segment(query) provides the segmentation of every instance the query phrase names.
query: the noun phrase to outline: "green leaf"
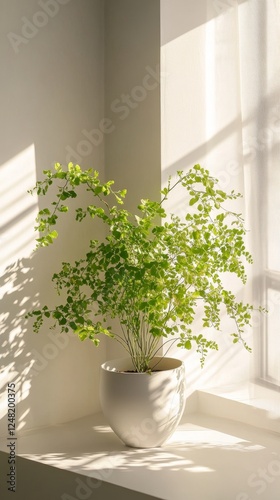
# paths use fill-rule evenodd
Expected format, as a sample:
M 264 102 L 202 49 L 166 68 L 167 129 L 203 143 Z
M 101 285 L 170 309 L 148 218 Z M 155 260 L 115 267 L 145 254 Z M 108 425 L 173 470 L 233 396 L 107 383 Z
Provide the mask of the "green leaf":
M 57 178 L 61 179 L 65 179 L 67 174 L 64 172 L 59 172 L 54 176 Z
M 51 213 L 49 209 L 47 208 L 40 210 L 38 214 L 41 215 L 50 215 Z
M 68 206 L 62 205 L 59 207 L 58 206 L 58 210 L 61 212 L 68 212 L 69 209 Z
M 58 237 L 58 233 L 55 229 L 54 231 L 50 232 L 48 236 L 52 239 L 52 240 L 57 238 Z
M 199 198 L 198 197 L 194 197 L 190 199 L 189 204 L 191 206 L 195 204 L 195 202 L 196 204 Z
M 190 350 L 192 347 L 191 341 L 190 340 L 186 340 L 188 341 L 185 341 L 184 346 L 185 349 Z

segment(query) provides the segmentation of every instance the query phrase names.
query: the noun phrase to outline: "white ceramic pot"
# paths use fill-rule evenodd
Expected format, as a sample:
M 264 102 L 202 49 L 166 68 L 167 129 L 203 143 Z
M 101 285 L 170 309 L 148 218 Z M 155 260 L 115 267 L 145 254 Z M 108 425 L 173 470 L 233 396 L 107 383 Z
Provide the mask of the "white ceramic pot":
M 172 358 L 165 358 L 155 357 L 151 364 L 151 368 L 156 365 L 155 369 L 160 371 L 153 371 L 150 375 L 146 373 L 126 373 L 125 370 L 134 370 L 130 358 L 123 358 L 105 362 L 101 367 L 100 388 L 100 400 L 103 413 L 114 432 L 127 446 L 145 448 L 160 446 L 171 436 L 180 421 L 185 405 L 186 394 L 184 365 L 180 360 Z

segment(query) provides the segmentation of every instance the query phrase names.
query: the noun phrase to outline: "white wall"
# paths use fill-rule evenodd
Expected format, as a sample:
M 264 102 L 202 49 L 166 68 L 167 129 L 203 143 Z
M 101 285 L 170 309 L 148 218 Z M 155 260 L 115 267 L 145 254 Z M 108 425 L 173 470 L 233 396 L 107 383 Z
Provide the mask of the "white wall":
M 141 198 L 148 198 L 159 199 L 160 195 L 161 176 L 160 159 L 160 77 L 159 73 L 160 51 L 160 0 L 106 0 L 105 7 L 105 116 L 111 121 L 112 131 L 105 136 L 105 153 L 106 173 L 107 179 L 115 179 L 117 188 L 127 188 L 126 207 L 134 212 Z M 108 359 L 126 355 L 125 351 L 116 343 L 108 341 Z
M 106 0 L 105 5 L 105 108 L 106 116 L 112 121 L 112 132 L 105 135 L 106 146 L 105 150 L 106 176 L 115 179 L 119 185 L 128 189 L 127 201 L 129 209 L 135 209 L 141 197 L 159 197 L 160 175 L 160 76 L 159 72 L 160 54 L 160 0 Z
M 24 320 L 24 313 L 36 304 L 53 302 L 56 298 L 49 278 L 58 268 L 60 261 L 74 258 L 79 243 L 87 241 L 88 228 L 84 227 L 78 235 L 74 232 L 68 219 L 60 226 L 62 239 L 52 248 L 32 254 L 34 246 L 34 220 L 39 201 L 26 193 L 41 176 L 42 170 L 50 167 L 54 161 L 66 162 L 72 159 L 88 167 L 93 166 L 104 174 L 104 140 L 100 133 L 90 131 L 98 129 L 104 114 L 103 47 L 103 0 L 27 0 L 15 3 L 8 0 L 0 0 L 1 13 L 0 26 L 1 35 L 0 58 L 2 70 L 0 100 L 1 117 L 0 180 L 1 245 L 0 264 L 1 271 L 0 380 L 1 399 L 0 414 L 0 433 L 6 436 L 7 382 L 15 382 L 18 396 L 18 431 L 32 427 L 57 423 L 88 414 L 99 409 L 98 392 L 99 363 L 105 358 L 105 345 L 98 350 L 89 342 L 82 343 L 73 336 L 61 337 L 49 333 L 47 327 L 36 337 L 32 332 L 31 323 Z M 91 132 L 92 142 L 85 137 Z

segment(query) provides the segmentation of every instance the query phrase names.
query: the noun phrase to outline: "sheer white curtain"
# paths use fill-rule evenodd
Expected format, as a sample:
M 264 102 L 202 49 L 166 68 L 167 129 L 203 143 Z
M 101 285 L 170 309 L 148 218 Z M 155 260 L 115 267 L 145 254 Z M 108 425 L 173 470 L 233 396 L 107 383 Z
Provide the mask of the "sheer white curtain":
M 260 325 L 259 355 L 259 376 L 268 382 L 280 385 L 280 273 L 280 131 L 280 0 L 250 0 L 239 7 L 239 27 L 241 100 L 244 170 L 245 179 L 247 180 L 245 194 L 251 216 L 251 225 L 253 241 L 253 251 L 255 258 L 254 294 L 256 300 L 263 300 L 268 309 L 268 314 L 263 319 Z
M 256 375 L 271 383 L 280 384 L 280 195 L 280 4 L 279 0 L 247 0 L 236 2 L 208 2 L 208 15 L 210 19 L 206 31 L 206 87 L 210 97 L 206 100 L 207 112 L 207 135 L 210 147 L 207 156 L 210 163 L 226 158 L 224 175 L 220 177 L 222 183 L 230 185 L 239 172 L 243 172 L 244 184 L 243 188 L 246 220 L 254 263 L 252 284 L 253 298 L 258 303 L 263 302 L 268 308 L 268 315 L 260 321 L 255 316 L 254 323 L 256 337 L 255 350 L 258 354 L 256 361 Z M 218 142 L 216 148 L 211 148 L 211 140 L 213 134 L 225 131 L 223 143 Z M 213 7 L 219 15 L 213 17 Z
M 269 382 L 280 384 L 280 289 L 280 165 L 279 161 L 280 119 L 280 0 L 246 0 L 242 1 L 208 2 L 208 22 L 206 42 L 206 87 L 211 94 L 206 101 L 209 147 L 207 156 L 210 163 L 226 159 L 225 173 L 221 175 L 221 182 L 230 185 L 234 177 L 243 172 L 244 185 L 242 190 L 244 194 L 246 221 L 250 234 L 251 249 L 254 256 L 253 297 L 255 301 L 265 303 L 269 311 L 267 317 L 260 322 L 256 316 L 254 323 L 257 342 L 254 350 L 259 353 L 256 362 L 257 375 Z M 216 148 L 211 148 L 211 136 L 227 129 L 223 142 L 218 142 Z M 217 12 L 218 16 L 213 16 L 213 9 Z
M 279 160 L 280 118 L 280 0 L 200 0 L 196 3 L 192 0 L 162 0 L 161 6 L 162 28 L 162 166 L 164 183 L 168 175 L 179 169 L 185 169 L 199 161 L 217 176 L 223 189 L 240 191 L 245 194 L 239 210 L 244 214 L 248 231 L 248 245 L 254 256 L 254 268 L 249 270 L 249 286 L 238 291 L 243 299 L 254 300 L 257 304 L 268 302 L 269 314 L 262 321 L 257 314 L 254 320 L 255 331 L 252 340 L 254 344 L 255 376 L 280 385 L 280 164 Z

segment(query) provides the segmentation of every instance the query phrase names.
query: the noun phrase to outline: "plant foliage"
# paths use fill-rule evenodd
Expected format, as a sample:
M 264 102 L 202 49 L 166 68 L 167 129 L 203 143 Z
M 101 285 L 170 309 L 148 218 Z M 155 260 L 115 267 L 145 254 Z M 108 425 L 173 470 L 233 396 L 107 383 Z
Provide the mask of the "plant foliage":
M 123 206 L 126 190 L 113 191 L 114 181 L 101 182 L 97 171 L 85 170 L 71 163 L 66 168 L 58 163 L 53 170 L 44 170 L 44 180 L 38 182 L 32 191 L 44 197 L 53 183 L 56 191 L 54 200 L 48 208 L 40 210 L 35 229 L 39 232 L 38 247 L 45 247 L 53 243 L 58 234 L 55 228 L 59 216 L 65 216 L 69 209 L 68 199 L 79 197 L 83 200 L 81 184 L 92 194 L 92 204 L 76 208 L 76 220 L 79 224 L 84 218 L 100 219 L 108 229 L 107 237 L 100 241 L 92 239 L 83 258 L 72 263 L 63 262 L 60 272 L 54 274 L 52 278 L 58 293 L 66 291 L 65 302 L 52 309 L 47 306 L 31 311 L 27 315 L 35 318 L 34 331 L 38 332 L 45 318 L 52 318 L 61 332 L 73 331 L 82 340 L 89 339 L 98 345 L 101 333 L 112 338 L 123 346 L 131 357 L 136 371 L 143 372 L 149 370 L 149 362 L 158 351 L 160 338 L 172 339 L 178 346 L 189 350 L 194 346 L 200 354 L 202 366 L 209 349 L 218 349 L 218 344 L 201 333 L 197 335 L 192 332 L 191 326 L 195 319 L 198 304 L 202 304 L 203 312 L 202 327 L 213 327 L 220 330 L 221 305 L 235 324 L 232 334 L 233 343 L 242 342 L 246 349 L 250 350 L 243 337 L 245 326 L 250 323 L 253 306 L 238 301 L 233 293 L 224 287 L 222 277 L 224 273 L 234 273 L 245 285 L 246 279 L 245 262 L 252 263 L 252 258 L 244 245 L 245 227 L 241 215 L 226 209 L 224 203 L 228 200 L 234 200 L 242 195 L 232 191 L 229 195 L 218 188 L 217 180 L 198 164 L 185 174 L 179 171 L 175 180 L 170 178 L 168 184 L 161 192 L 162 198 L 160 202 L 143 199 L 138 207 L 139 215 L 132 216 Z M 186 193 L 184 220 L 166 212 L 165 205 L 170 193 L 181 185 Z M 111 325 L 113 318 L 119 319 L 120 331 L 115 331 Z

